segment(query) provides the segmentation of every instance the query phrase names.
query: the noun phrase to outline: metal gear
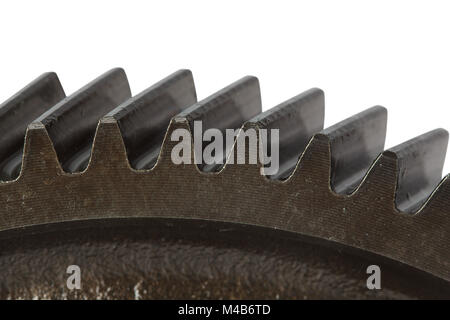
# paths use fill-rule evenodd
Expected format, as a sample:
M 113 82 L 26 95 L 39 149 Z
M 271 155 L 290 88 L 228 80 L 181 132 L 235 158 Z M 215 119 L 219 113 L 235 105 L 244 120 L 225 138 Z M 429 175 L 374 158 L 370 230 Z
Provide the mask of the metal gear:
M 384 151 L 387 111 L 378 105 L 324 130 L 324 93 L 319 89 L 312 89 L 262 113 L 258 79 L 247 76 L 198 103 L 191 71 L 180 70 L 132 98 L 125 71 L 114 68 L 67 98 L 55 73 L 46 73 L 0 106 L 0 199 L 3 204 L 0 208 L 0 297 L 7 298 L 406 298 L 450 298 L 450 187 L 448 175 L 441 179 L 449 133 L 440 128 Z M 259 164 L 173 164 L 170 153 L 177 143 L 168 138 L 179 127 L 191 132 L 195 120 L 202 120 L 203 129 L 216 128 L 220 130 L 258 128 L 279 129 L 280 171 L 269 176 L 259 174 L 265 167 Z M 372 264 L 381 265 L 384 289 L 371 291 L 366 288 L 366 267 Z M 66 266 L 78 264 L 83 271 L 83 288 L 72 292 L 66 286 Z M 224 149 L 222 158 L 229 159 Z

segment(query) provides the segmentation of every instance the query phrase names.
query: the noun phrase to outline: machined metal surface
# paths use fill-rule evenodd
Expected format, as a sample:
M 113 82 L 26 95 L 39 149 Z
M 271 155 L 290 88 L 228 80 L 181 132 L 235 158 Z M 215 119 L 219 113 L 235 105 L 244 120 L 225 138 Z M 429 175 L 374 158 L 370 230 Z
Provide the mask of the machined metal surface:
M 238 224 L 222 223 L 201 220 L 171 219 L 132 219 L 94 220 L 36 226 L 2 233 L 0 247 L 0 265 L 2 272 L 0 299 L 31 299 L 35 298 L 54 299 L 291 299 L 444 299 L 450 296 L 450 287 L 445 281 L 400 263 L 361 251 L 317 239 L 281 231 Z M 367 265 L 379 265 L 382 271 L 382 290 L 366 290 Z M 81 268 L 81 290 L 69 290 L 66 285 L 66 267 L 74 264 Z
M 442 129 L 432 131 L 384 152 L 387 112 L 383 107 L 373 107 L 332 127 L 323 129 L 324 99 L 322 90 L 312 89 L 262 114 L 258 80 L 253 77 L 246 77 L 204 100 L 197 102 L 192 74 L 183 69 L 132 99 L 124 70 L 114 69 L 78 92 L 52 106 L 46 102 L 64 98 L 62 90 L 58 85 L 43 91 L 52 98 L 43 103 L 36 101 L 45 112 L 34 119 L 23 117 L 19 123 L 2 145 L 9 146 L 3 158 L 8 159 L 22 149 L 17 140 L 18 132 L 25 137 L 22 165 L 18 178 L 10 173 L 8 161 L 2 161 L 2 182 L 0 186 L 0 229 L 4 235 L 21 228 L 36 228 L 41 225 L 97 220 L 97 229 L 109 219 L 164 219 L 205 221 L 281 231 L 298 236 L 316 239 L 394 261 L 436 280 L 442 288 L 440 297 L 447 297 L 450 280 L 450 193 L 449 176 L 441 177 L 449 133 Z M 223 165 L 195 164 L 195 157 L 199 150 L 191 149 L 192 164 L 175 165 L 171 160 L 171 152 L 176 143 L 169 138 L 177 128 L 193 132 L 194 120 L 203 122 L 203 129 L 280 128 L 280 173 L 272 176 L 261 175 L 262 164 L 227 164 Z M 9 124 L 9 118 L 1 115 L 13 112 L 14 104 L 7 103 L 0 108 L 0 130 Z M 426 297 L 425 291 L 398 291 L 390 297 Z M 299 291 L 282 297 L 299 298 L 304 292 Z M 58 256 L 49 252 L 48 264 Z M 18 287 L 2 276 L 2 283 Z M 264 264 L 255 259 L 254 270 Z M 7 249 L 2 263 L 7 264 Z M 342 292 L 348 286 L 341 282 Z M 228 159 L 226 149 L 222 158 Z M 323 293 L 323 297 L 337 297 Z

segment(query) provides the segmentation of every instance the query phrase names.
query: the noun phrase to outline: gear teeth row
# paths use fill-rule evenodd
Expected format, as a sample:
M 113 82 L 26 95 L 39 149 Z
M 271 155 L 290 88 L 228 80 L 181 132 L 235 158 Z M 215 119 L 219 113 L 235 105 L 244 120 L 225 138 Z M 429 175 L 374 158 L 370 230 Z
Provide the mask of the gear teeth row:
M 2 176 L 6 183 L 0 183 L 0 198 L 4 205 L 0 210 L 0 230 L 39 224 L 72 220 L 126 217 L 175 217 L 243 223 L 279 229 L 334 241 L 391 258 L 450 281 L 450 176 L 441 177 L 448 136 L 445 130 L 436 130 L 383 152 L 386 130 L 387 111 L 382 107 L 374 107 L 324 130 L 324 93 L 318 89 L 312 89 L 261 114 L 260 85 L 255 77 L 246 77 L 198 103 L 191 71 L 180 70 L 131 99 L 127 77 L 122 69 L 113 69 L 66 99 L 55 74 L 47 74 L 0 107 L 0 131 L 5 134 L 1 144 Z M 265 169 L 261 164 L 229 165 L 189 164 L 177 165 L 171 161 L 171 151 L 177 143 L 169 138 L 176 129 L 183 128 L 192 132 L 197 119 L 202 121 L 202 131 L 215 127 L 220 130 L 253 127 L 280 130 L 280 173 L 269 177 L 258 174 Z M 13 158 L 19 165 L 24 131 L 27 123 L 22 168 L 18 179 L 14 170 L 8 169 Z M 192 159 L 200 151 L 191 146 Z M 224 150 L 222 158 L 227 159 L 229 150 Z M 16 119 L 12 126 L 9 119 Z
M 23 146 L 25 133 L 28 125 L 34 120 L 65 97 L 65 93 L 57 76 L 55 73 L 45 73 L 36 79 L 0 106 L 0 180 L 6 181 L 15 179 L 19 176 L 22 162 Z

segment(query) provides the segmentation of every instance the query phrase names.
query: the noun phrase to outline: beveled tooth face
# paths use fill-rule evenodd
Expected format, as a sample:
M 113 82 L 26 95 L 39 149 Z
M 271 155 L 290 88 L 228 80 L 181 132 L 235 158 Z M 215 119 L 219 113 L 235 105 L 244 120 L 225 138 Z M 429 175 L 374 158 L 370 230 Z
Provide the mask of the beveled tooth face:
M 262 109 L 259 82 L 257 78 L 251 76 L 247 76 L 235 82 L 183 111 L 175 117 L 180 118 L 185 118 L 188 122 L 194 135 L 194 139 L 198 141 L 203 141 L 203 134 L 206 130 L 214 128 L 221 131 L 224 138 L 226 129 L 239 129 L 248 120 L 260 113 Z M 220 170 L 224 164 L 210 164 L 202 163 L 198 165 L 199 169 L 205 172 L 212 172 Z M 206 143 L 202 143 L 200 148 L 194 150 L 197 159 L 201 158 L 201 154 Z M 227 152 L 225 144 L 222 153 L 223 163 L 227 157 Z M 201 122 L 201 130 L 195 130 L 195 124 L 197 121 Z
M 165 78 L 139 94 L 128 100 L 112 111 L 107 115 L 115 118 L 119 125 L 127 151 L 128 158 L 131 166 L 135 169 L 149 169 L 153 167 L 157 160 L 165 133 L 172 117 L 191 106 L 197 102 L 196 92 L 193 77 L 191 71 L 187 70 L 180 70 Z
M 7 181 L 16 179 L 19 175 L 21 167 L 25 132 L 28 126 L 32 121 L 64 98 L 65 94 L 57 75 L 54 73 L 51 72 L 43 74 L 25 87 L 8 100 L 0 105 L 0 180 Z
M 419 209 L 438 185 L 441 180 L 442 174 L 448 142 L 448 131 L 441 129 L 436 129 L 405 142 L 384 152 L 384 155 L 394 158 L 398 164 L 398 172 L 396 196 L 396 206 L 400 211 L 412 213 Z
M 331 185 L 334 191 L 341 194 L 349 194 L 354 191 L 361 181 L 376 158 L 384 149 L 387 121 L 387 110 L 383 107 L 379 106 L 375 106 L 321 131 L 320 134 L 324 136 L 329 140 L 331 151 Z
M 275 129 L 279 130 L 278 144 L 279 152 L 279 169 L 277 173 L 269 176 L 272 179 L 285 179 L 293 172 L 301 154 L 305 149 L 309 141 L 314 134 L 322 130 L 324 125 L 324 92 L 318 88 L 313 88 L 298 95 L 258 115 L 249 121 L 251 123 L 262 129 L 270 130 Z M 268 131 L 267 136 L 267 148 L 270 148 L 272 135 Z
M 109 71 L 94 80 L 79 90 L 57 104 L 37 118 L 35 122 L 41 122 L 47 130 L 49 135 L 52 140 L 60 162 L 65 172 L 78 172 L 82 171 L 86 168 L 89 161 L 92 144 L 98 122 L 103 116 L 131 97 L 130 89 L 126 75 L 123 69 L 117 68 Z

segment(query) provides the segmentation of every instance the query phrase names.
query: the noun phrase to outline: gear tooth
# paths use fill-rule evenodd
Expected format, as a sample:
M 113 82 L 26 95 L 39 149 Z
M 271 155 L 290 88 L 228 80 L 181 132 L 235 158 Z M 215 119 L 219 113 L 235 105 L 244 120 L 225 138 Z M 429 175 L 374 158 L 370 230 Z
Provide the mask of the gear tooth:
M 381 203 L 390 205 L 392 210 L 395 211 L 395 207 L 394 203 L 395 199 L 395 193 L 397 177 L 397 164 L 395 160 L 382 153 L 373 163 L 356 192 L 356 196 L 360 199 L 358 201 L 375 204 L 379 202 Z
M 419 210 L 421 206 L 425 203 L 429 196 L 439 183 L 441 181 L 442 173 L 448 141 L 448 132 L 442 129 L 436 129 L 405 142 L 384 152 L 384 155 L 391 157 L 397 162 L 397 178 L 396 199 L 395 201 L 397 209 L 403 212 L 413 213 Z
M 330 177 L 331 159 L 330 142 L 327 136 L 317 132 L 311 139 L 297 162 L 296 166 L 288 181 L 295 184 L 307 185 L 319 192 L 329 192 L 330 188 Z
M 106 116 L 99 121 L 95 135 L 92 148 L 92 155 L 91 155 L 88 167 L 87 172 L 94 172 L 98 174 L 103 171 L 109 172 L 110 168 L 119 169 L 130 169 L 123 139 L 117 120 L 110 116 Z M 107 153 L 107 157 L 103 156 Z
M 183 117 L 176 116 L 171 121 L 165 135 L 157 163 L 152 170 L 168 170 L 168 174 L 171 175 L 170 170 L 179 170 L 181 169 L 196 170 L 196 166 L 192 165 L 194 162 L 194 151 L 191 130 L 188 120 Z M 175 152 L 175 146 L 180 145 L 183 140 L 185 143 L 185 150 L 188 150 L 189 154 L 183 155 L 190 159 L 190 164 L 183 163 L 181 164 L 175 163 L 172 159 L 172 152 Z M 176 134 L 177 129 L 181 129 L 179 133 L 185 132 L 189 133 L 189 136 L 183 137 Z
M 336 193 L 343 194 L 350 194 L 356 189 L 379 154 L 383 151 L 385 142 L 387 118 L 387 110 L 383 107 L 377 106 L 366 110 L 337 124 L 322 131 L 321 135 L 329 140 L 331 152 L 331 187 Z
M 23 150 L 24 144 L 24 138 L 28 125 L 41 114 L 65 97 L 65 93 L 55 72 L 49 72 L 43 74 L 28 85 L 4 103 L 0 105 L 0 180 L 6 181 L 15 179 L 19 176 L 22 163 Z
M 298 161 L 300 156 L 305 149 L 313 135 L 323 129 L 324 121 L 324 92 L 318 88 L 313 88 L 298 95 L 263 113 L 250 120 L 250 122 L 256 124 L 258 128 L 270 130 L 275 129 L 279 129 L 279 168 L 278 173 L 268 176 L 272 179 L 285 179 L 292 173 Z M 268 131 L 267 138 L 267 145 L 270 145 L 270 134 Z
M 62 169 L 59 163 L 53 144 L 45 127 L 41 122 L 33 122 L 28 126 L 25 137 L 23 161 L 21 173 L 19 179 L 22 180 L 33 179 L 36 177 L 47 177 L 47 179 L 51 179 L 51 178 L 62 174 Z
M 183 110 L 197 102 L 196 93 L 193 77 L 191 71 L 187 70 L 179 70 L 132 98 L 128 100 L 112 111 L 107 115 L 114 117 L 117 121 L 121 131 L 126 148 L 129 161 L 131 166 L 135 169 L 150 169 L 155 165 L 160 151 L 162 142 L 171 118 Z
M 98 122 L 103 116 L 123 102 L 131 96 L 130 89 L 126 75 L 123 69 L 117 68 L 105 73 L 62 101 L 40 116 L 37 120 L 43 123 L 47 130 L 49 135 L 52 140 L 61 165 L 66 172 L 79 172 L 85 170 L 88 164 L 92 147 L 93 140 Z
M 232 129 L 237 130 L 242 127 L 245 122 L 260 113 L 262 109 L 259 82 L 256 77 L 248 76 L 237 81 L 205 99 L 197 103 L 180 113 L 177 117 L 186 119 L 195 135 L 194 125 L 196 121 L 201 121 L 202 127 L 202 134 L 207 130 L 212 128 L 220 130 L 225 137 L 225 129 Z M 219 171 L 223 166 L 223 164 L 207 164 L 202 162 L 197 164 L 200 170 L 206 172 L 212 172 Z M 203 151 L 203 146 L 199 146 L 195 150 L 196 158 L 201 159 L 200 155 Z M 222 153 L 222 162 L 225 162 L 227 155 L 226 147 L 224 142 L 224 149 Z M 197 137 L 200 142 L 202 137 Z
M 229 176 L 237 177 L 240 176 L 245 176 L 245 181 L 247 182 L 251 180 L 261 182 L 260 179 L 263 174 L 263 165 L 256 158 L 256 164 L 250 160 L 250 155 L 258 154 L 258 149 L 255 149 L 255 146 L 260 146 L 260 135 L 257 133 L 259 128 L 257 124 L 250 121 L 246 121 L 239 130 L 239 131 L 230 150 L 226 151 L 227 156 L 224 161 L 225 165 L 216 167 L 215 172 L 220 171 L 220 173 Z M 246 132 L 248 135 L 248 130 L 255 130 L 255 144 L 243 143 L 242 139 L 246 139 Z M 241 150 L 241 146 L 245 149 Z
M 450 174 L 449 174 L 443 178 L 439 184 L 433 191 L 431 195 L 427 200 L 423 208 L 420 213 L 427 217 L 431 215 L 435 216 L 438 215 L 444 215 L 447 220 L 448 212 L 444 211 L 450 207 Z M 447 229 L 450 229 L 450 225 Z

